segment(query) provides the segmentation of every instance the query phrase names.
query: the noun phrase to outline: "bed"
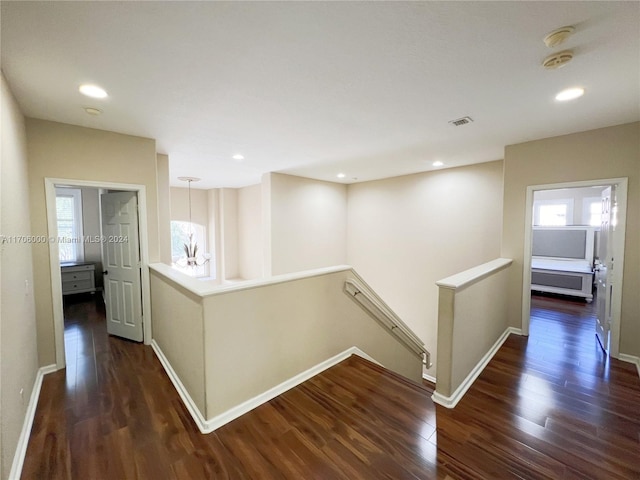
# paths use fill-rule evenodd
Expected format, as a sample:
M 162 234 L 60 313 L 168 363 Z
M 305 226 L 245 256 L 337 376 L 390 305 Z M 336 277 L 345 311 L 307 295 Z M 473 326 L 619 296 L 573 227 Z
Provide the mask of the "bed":
M 589 303 L 593 300 L 593 272 L 595 227 L 533 227 L 532 252 L 531 290 L 535 291 L 582 297 Z

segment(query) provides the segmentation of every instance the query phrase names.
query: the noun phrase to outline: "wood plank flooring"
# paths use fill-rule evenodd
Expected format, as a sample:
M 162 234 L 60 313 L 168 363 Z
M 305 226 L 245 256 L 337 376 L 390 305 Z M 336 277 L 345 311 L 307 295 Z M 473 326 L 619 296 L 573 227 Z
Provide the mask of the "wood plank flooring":
M 481 478 L 626 479 L 640 479 L 640 382 L 635 366 L 605 357 L 595 338 L 594 306 L 581 301 L 563 300 L 535 295 L 532 300 L 530 337 L 511 336 L 492 360 L 456 409 L 448 411 L 437 407 L 438 450 L 451 458 L 451 469 L 461 464 L 472 471 L 460 470 L 457 475 L 465 478 L 480 474 Z
M 150 347 L 106 336 L 103 307 L 99 302 L 65 302 L 67 370 L 45 376 L 23 471 L 23 479 L 295 479 L 591 479 L 640 479 L 640 381 L 634 366 L 606 358 L 595 342 L 592 307 L 581 303 L 534 296 L 530 338 L 511 336 L 454 411 L 432 404 L 429 387 L 413 383 L 354 356 L 206 436 L 199 433 Z

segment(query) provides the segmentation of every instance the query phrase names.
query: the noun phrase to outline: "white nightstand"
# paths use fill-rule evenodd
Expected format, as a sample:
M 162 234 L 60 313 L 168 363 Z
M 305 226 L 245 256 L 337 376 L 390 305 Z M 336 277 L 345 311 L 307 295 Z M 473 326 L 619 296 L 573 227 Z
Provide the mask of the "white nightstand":
M 63 295 L 79 293 L 85 293 L 89 292 L 93 293 L 96 291 L 95 282 L 95 264 L 91 263 L 66 263 L 61 264 L 62 286 L 62 291 Z

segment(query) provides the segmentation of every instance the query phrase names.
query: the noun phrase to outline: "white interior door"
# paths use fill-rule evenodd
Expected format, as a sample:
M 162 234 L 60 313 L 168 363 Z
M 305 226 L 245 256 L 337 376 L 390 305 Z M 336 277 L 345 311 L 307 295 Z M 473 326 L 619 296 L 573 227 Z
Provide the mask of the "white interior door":
M 108 333 L 136 341 L 143 341 L 141 282 L 141 269 L 139 245 L 137 198 L 135 191 L 101 194 L 102 231 L 104 238 L 104 246 L 103 250 L 105 301 Z
M 598 256 L 599 262 L 596 266 L 596 273 L 595 271 L 597 293 L 596 300 L 596 311 L 597 315 L 596 328 L 596 334 L 601 346 L 605 351 L 609 352 L 609 335 L 611 324 L 611 300 L 613 289 L 612 276 L 613 270 L 612 231 L 612 216 L 613 212 L 612 205 L 612 188 L 608 187 L 602 193 L 602 205 L 601 226 L 598 250 Z

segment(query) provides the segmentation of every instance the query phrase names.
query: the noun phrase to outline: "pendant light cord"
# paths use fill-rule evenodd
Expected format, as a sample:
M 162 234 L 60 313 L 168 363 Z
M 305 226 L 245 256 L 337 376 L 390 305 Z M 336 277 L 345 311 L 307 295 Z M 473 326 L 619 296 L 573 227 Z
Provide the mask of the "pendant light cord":
M 188 180 L 188 190 L 189 210 L 189 238 L 190 244 L 192 241 L 192 216 L 191 195 L 191 184 L 192 180 Z

